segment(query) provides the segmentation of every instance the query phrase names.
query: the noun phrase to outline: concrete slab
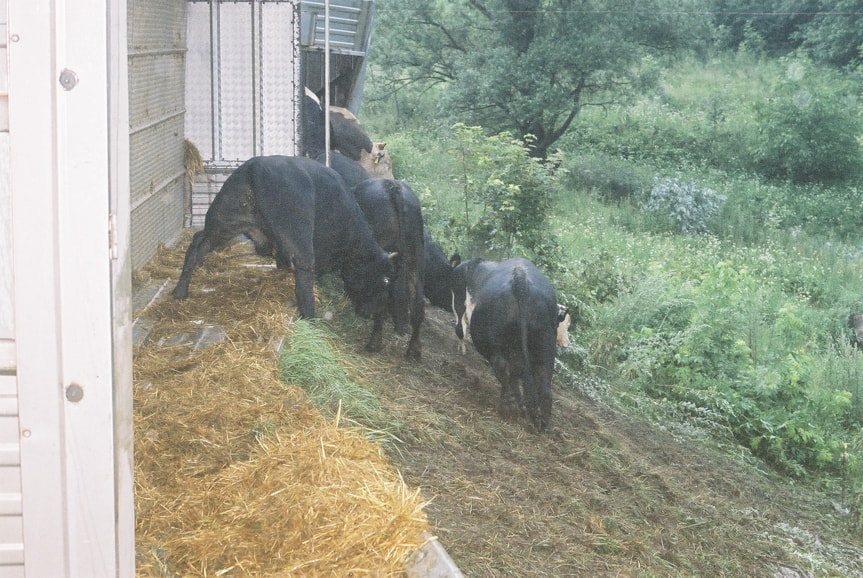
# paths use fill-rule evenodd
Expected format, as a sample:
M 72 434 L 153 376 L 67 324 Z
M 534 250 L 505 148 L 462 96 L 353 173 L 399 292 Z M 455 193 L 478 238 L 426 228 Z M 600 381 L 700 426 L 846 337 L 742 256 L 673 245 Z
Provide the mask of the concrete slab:
M 408 560 L 408 567 L 405 573 L 407 578 L 464 578 L 462 573 L 435 536 L 424 532 L 425 543 Z

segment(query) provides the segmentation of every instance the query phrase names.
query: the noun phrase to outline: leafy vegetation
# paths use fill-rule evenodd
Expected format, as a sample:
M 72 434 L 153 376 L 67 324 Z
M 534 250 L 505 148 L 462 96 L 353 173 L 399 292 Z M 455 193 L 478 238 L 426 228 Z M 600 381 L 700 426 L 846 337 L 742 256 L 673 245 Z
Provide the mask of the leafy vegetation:
M 639 66 L 643 55 L 658 55 L 701 44 L 707 33 L 708 16 L 695 10 L 667 10 L 664 0 L 627 0 L 615 3 L 614 10 L 601 0 L 478 0 L 465 1 L 379 0 L 375 26 L 388 31 L 376 39 L 376 63 L 388 73 L 381 77 L 381 91 L 420 94 L 427 90 L 436 90 L 435 116 L 445 115 L 452 121 L 485 126 L 496 132 L 508 131 L 521 139 L 533 136 L 531 153 L 543 159 L 586 106 L 602 106 L 625 97 L 632 90 L 653 81 L 655 68 Z M 697 0 L 681 2 L 688 6 L 701 4 Z M 416 104 L 409 106 L 415 110 L 423 107 Z
M 388 134 L 397 174 L 421 191 L 431 233 L 462 254 L 526 254 L 540 262 L 552 276 L 562 299 L 581 304 L 582 317 L 574 332 L 578 352 L 562 353 L 561 360 L 572 371 L 596 373 L 613 383 L 611 397 L 682 431 L 734 443 L 777 470 L 794 477 L 819 480 L 827 491 L 841 492 L 843 506 L 858 516 L 863 502 L 863 355 L 850 345 L 844 321 L 849 311 L 861 309 L 861 193 L 858 172 L 808 171 L 819 182 L 798 184 L 790 173 L 784 181 L 763 173 L 752 160 L 731 158 L 731 151 L 762 138 L 763 114 L 745 98 L 766 80 L 781 84 L 784 66 L 745 59 L 750 70 L 744 75 L 733 57 L 703 65 L 692 60 L 668 70 L 661 86 L 672 98 L 662 106 L 653 93 L 600 115 L 584 115 L 574 134 L 562 140 L 560 156 L 546 166 L 529 159 L 527 144 L 504 133 L 486 137 L 480 129 L 461 125 Z M 707 67 L 714 83 L 723 85 L 721 128 L 711 125 L 697 92 Z M 806 133 L 806 115 L 788 115 L 782 120 L 803 139 L 831 133 Z M 820 162 L 860 164 L 859 148 L 845 155 L 826 153 Z M 857 105 L 843 115 L 860 116 Z

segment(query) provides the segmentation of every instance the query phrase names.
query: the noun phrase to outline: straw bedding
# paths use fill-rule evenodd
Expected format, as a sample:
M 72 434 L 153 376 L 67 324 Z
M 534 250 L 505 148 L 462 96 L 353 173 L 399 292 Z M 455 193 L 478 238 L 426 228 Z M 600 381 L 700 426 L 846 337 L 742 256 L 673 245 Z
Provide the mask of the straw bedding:
M 139 576 L 389 576 L 402 574 L 406 558 L 421 545 L 428 526 L 420 493 L 409 489 L 378 447 L 366 439 L 361 430 L 337 427 L 338 417 L 326 420 L 299 387 L 281 382 L 274 344 L 290 330 L 293 308 L 285 302 L 293 298 L 292 274 L 268 268 L 247 246 L 241 245 L 212 255 L 195 274 L 189 300 L 178 302 L 162 296 L 137 316 L 152 326 L 146 340 L 135 349 L 134 372 L 137 569 Z M 152 284 L 169 278 L 168 290 L 180 271 L 187 238 L 174 250 L 163 250 L 135 282 Z M 195 334 L 205 324 L 219 327 L 223 337 L 210 345 L 199 348 L 176 337 Z

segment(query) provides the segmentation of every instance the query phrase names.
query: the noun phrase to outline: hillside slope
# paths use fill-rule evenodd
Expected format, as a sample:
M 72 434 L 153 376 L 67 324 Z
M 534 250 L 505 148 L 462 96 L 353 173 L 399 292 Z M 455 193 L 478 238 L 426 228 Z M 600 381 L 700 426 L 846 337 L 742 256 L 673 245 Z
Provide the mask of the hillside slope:
M 401 442 L 389 454 L 409 485 L 420 488 L 431 504 L 426 508 L 433 530 L 467 576 L 863 576 L 863 539 L 849 530 L 850 524 L 829 499 L 783 480 L 696 440 L 677 439 L 656 426 L 587 398 L 557 376 L 554 388 L 553 435 L 536 435 L 523 423 L 505 422 L 495 413 L 499 389 L 485 361 L 470 348 L 467 356 L 457 354 L 450 313 L 429 309 L 423 329 L 423 361 L 415 365 L 403 359 L 405 341 L 391 336 L 379 364 L 365 374 L 390 413 L 402 423 Z M 338 325 L 345 315 L 337 314 L 332 323 Z M 351 335 L 348 324 L 336 330 Z M 355 336 L 359 350 L 363 336 Z

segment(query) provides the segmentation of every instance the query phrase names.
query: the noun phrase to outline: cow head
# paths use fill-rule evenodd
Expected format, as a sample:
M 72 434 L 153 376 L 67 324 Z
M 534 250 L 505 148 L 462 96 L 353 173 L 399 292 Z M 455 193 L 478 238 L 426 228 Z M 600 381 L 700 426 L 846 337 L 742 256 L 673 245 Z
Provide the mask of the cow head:
M 572 320 L 568 306 L 558 304 L 558 311 L 557 340 L 557 344 L 564 348 L 568 348 L 570 345 L 569 333 L 568 332 Z
M 386 178 L 393 179 L 392 164 L 392 160 L 387 150 L 385 150 L 386 143 L 378 142 L 373 143 L 371 153 L 362 148 L 360 155 L 359 163 L 371 178 Z
M 388 303 L 389 288 L 392 281 L 395 277 L 397 253 L 388 253 L 381 251 L 377 258 L 371 263 L 361 264 L 354 263 L 344 268 L 342 272 L 342 278 L 344 282 L 345 291 L 354 305 L 356 313 L 363 317 L 369 318 L 386 311 Z
M 451 276 L 452 310 L 455 316 L 455 332 L 460 341 L 459 344 L 459 350 L 463 355 L 466 351 L 464 340 L 469 333 L 470 319 L 472 315 L 475 303 L 469 291 L 467 281 L 471 262 L 461 263 L 461 259 L 455 257 L 450 261 L 455 264 Z

